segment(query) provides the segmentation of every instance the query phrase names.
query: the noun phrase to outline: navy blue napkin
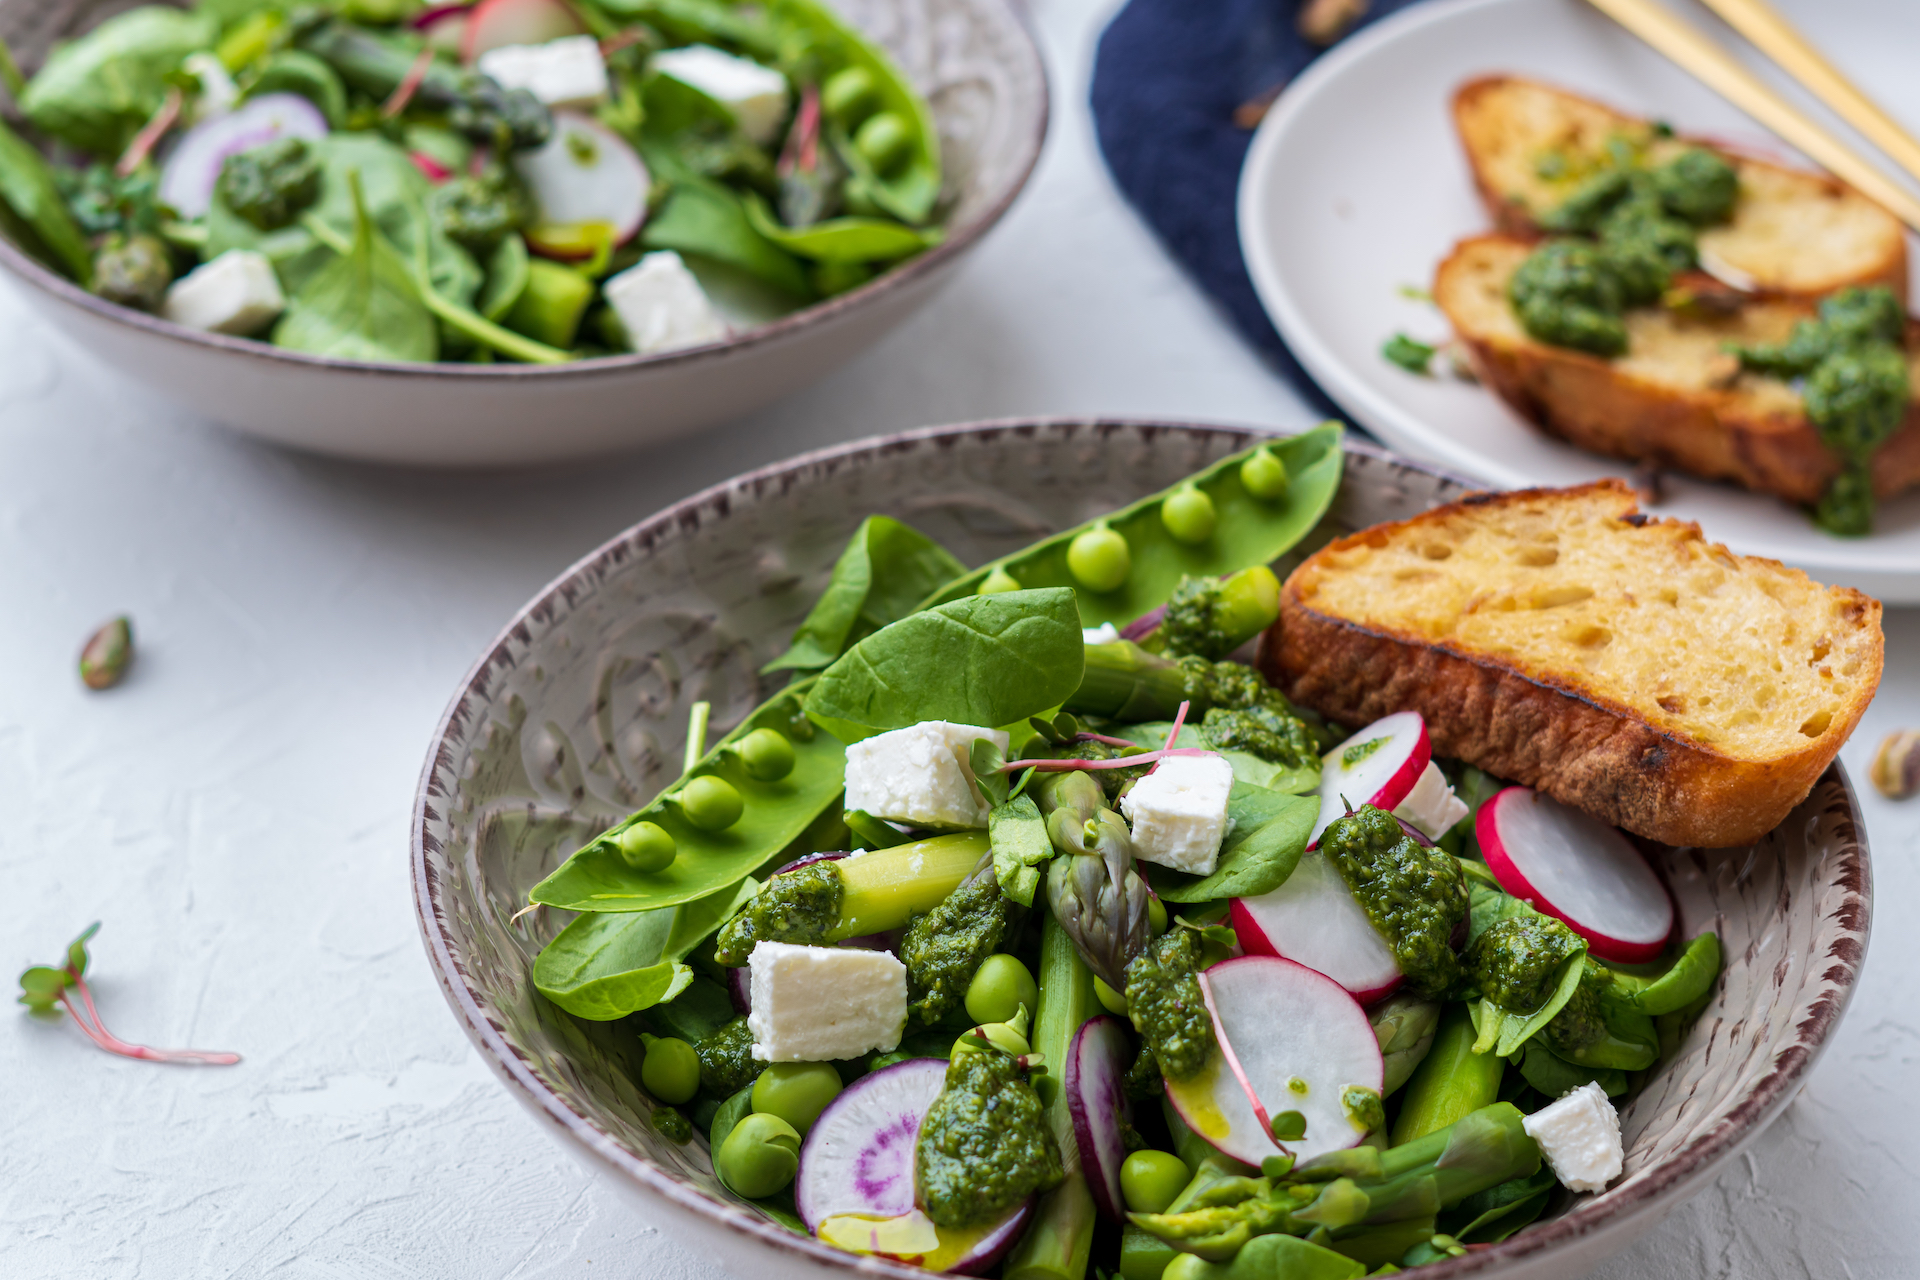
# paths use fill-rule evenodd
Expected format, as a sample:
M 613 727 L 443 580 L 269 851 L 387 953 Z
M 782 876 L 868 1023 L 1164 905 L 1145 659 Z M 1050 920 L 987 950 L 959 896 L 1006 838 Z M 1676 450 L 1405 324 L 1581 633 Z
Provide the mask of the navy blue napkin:
M 1311 402 L 1331 417 L 1339 412 L 1288 350 L 1261 307 L 1241 257 L 1235 217 L 1238 177 L 1253 132 L 1234 122 L 1235 109 L 1286 83 L 1323 51 L 1304 40 L 1296 30 L 1298 0 L 1131 0 L 1106 28 L 1099 41 L 1089 97 L 1101 151 L 1122 193 L 1199 285 L 1221 305 L 1244 336 Z M 1362 26 L 1418 0 L 1373 0 Z

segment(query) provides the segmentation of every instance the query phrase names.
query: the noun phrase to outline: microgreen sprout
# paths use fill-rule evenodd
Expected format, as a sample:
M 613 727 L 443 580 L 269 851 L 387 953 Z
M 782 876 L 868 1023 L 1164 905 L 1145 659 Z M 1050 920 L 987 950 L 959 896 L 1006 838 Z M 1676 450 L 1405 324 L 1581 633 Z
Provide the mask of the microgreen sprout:
M 84 977 L 89 960 L 86 944 L 100 926 L 96 921 L 69 945 L 63 967 L 36 966 L 26 969 L 19 978 L 22 991 L 19 1001 L 37 1013 L 52 1013 L 57 1005 L 65 1010 L 84 1033 L 103 1050 L 130 1058 L 189 1065 L 234 1065 L 242 1059 L 235 1053 L 158 1049 L 127 1043 L 106 1030 Z M 79 998 L 79 1007 L 74 1002 L 75 992 Z

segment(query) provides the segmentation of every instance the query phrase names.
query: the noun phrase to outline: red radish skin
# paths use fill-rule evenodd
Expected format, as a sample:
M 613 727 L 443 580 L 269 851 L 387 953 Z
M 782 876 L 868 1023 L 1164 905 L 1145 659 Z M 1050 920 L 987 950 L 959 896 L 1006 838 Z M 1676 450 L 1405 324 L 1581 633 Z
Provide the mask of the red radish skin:
M 408 22 L 410 26 L 421 33 L 424 43 L 429 47 L 453 57 L 460 57 L 464 48 L 472 14 L 471 6 L 463 4 L 452 4 L 432 7 L 424 10 Z
M 1597 958 L 1622 963 L 1642 963 L 1656 959 L 1666 948 L 1678 921 L 1669 890 L 1638 849 L 1619 830 L 1524 787 L 1514 786 L 1499 791 L 1482 806 L 1476 818 L 1476 835 L 1489 869 L 1507 892 L 1566 924 L 1586 940 Z
M 463 62 L 472 65 L 484 52 L 511 45 L 536 45 L 569 36 L 584 34 L 586 30 L 570 7 L 560 0 L 484 0 L 470 11 L 460 51 Z
M 1368 804 L 1389 812 L 1401 804 L 1414 788 L 1431 760 L 1431 743 L 1424 720 L 1417 712 L 1402 712 L 1383 717 L 1325 753 L 1319 793 L 1321 809 L 1307 847 L 1315 848 L 1326 828 L 1352 808 Z M 1387 740 L 1349 767 L 1341 761 L 1346 750 L 1377 739 Z
M 1098 1210 L 1111 1221 L 1124 1224 L 1126 1212 L 1119 1173 L 1126 1156 L 1123 1125 L 1130 1122 L 1132 1108 L 1124 1090 L 1124 1077 L 1133 1051 L 1126 1023 L 1116 1016 L 1102 1015 L 1083 1024 L 1071 1044 L 1064 1070 L 1063 1084 L 1084 1174 Z
M 1403 978 L 1392 953 L 1326 857 L 1316 851 L 1304 854 L 1292 875 L 1276 889 L 1258 897 L 1232 900 L 1229 917 L 1243 949 L 1250 954 L 1275 956 L 1291 960 L 1332 978 L 1364 1005 L 1386 998 L 1402 984 Z

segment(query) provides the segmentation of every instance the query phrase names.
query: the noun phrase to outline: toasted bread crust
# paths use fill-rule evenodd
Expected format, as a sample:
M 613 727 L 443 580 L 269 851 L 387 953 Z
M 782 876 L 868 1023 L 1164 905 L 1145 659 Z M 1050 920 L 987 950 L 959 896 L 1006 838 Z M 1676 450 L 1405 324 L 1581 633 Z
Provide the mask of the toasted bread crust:
M 1527 241 L 1499 235 L 1463 239 L 1435 273 L 1434 300 L 1448 316 L 1480 381 L 1540 428 L 1588 451 L 1731 482 L 1804 505 L 1817 501 L 1843 467 L 1840 457 L 1826 446 L 1793 398 L 1751 376 L 1739 376 L 1729 357 L 1720 377 L 1702 365 L 1686 380 L 1637 372 L 1630 365 L 1539 342 L 1527 336 L 1508 313 L 1492 314 L 1485 304 L 1488 289 L 1504 297 L 1505 281 L 1532 246 Z M 1914 402 L 1900 430 L 1873 455 L 1874 493 L 1883 499 L 1920 483 L 1920 402 Z M 1712 341 L 1778 341 L 1796 317 L 1814 314 L 1804 303 L 1752 302 L 1723 321 L 1702 321 L 1697 328 Z M 1908 352 L 1920 352 L 1920 326 L 1909 326 Z
M 1757 296 L 1815 298 L 1850 285 L 1884 285 L 1906 302 L 1909 277 L 1904 233 L 1896 219 L 1832 176 L 1780 165 L 1707 138 L 1684 137 L 1662 146 L 1703 145 L 1725 156 L 1739 170 L 1746 197 L 1730 225 L 1705 229 L 1700 240 L 1703 258 L 1725 263 Z M 1519 77 L 1492 75 L 1469 80 L 1456 91 L 1450 108 L 1480 199 L 1499 231 L 1531 240 L 1542 234 L 1533 205 L 1548 199 L 1548 183 L 1516 169 L 1513 148 L 1519 140 L 1553 139 L 1584 149 L 1597 149 L 1609 133 L 1651 134 L 1650 123 L 1588 98 Z
M 1879 602 L 1850 589 L 1832 589 L 1849 624 L 1870 635 L 1871 680 L 1828 729 L 1799 751 L 1761 761 L 1741 760 L 1651 722 L 1639 710 L 1541 670 L 1404 631 L 1333 616 L 1306 603 L 1316 576 L 1337 571 L 1328 561 L 1373 539 L 1435 527 L 1468 511 L 1563 493 L 1577 495 L 1608 487 L 1625 490 L 1616 480 L 1567 490 L 1530 490 L 1473 496 L 1406 521 L 1337 540 L 1295 569 L 1282 590 L 1281 613 L 1263 648 L 1263 673 L 1295 701 L 1345 725 L 1362 725 L 1396 711 L 1415 710 L 1425 716 L 1435 755 L 1461 759 L 1498 776 L 1528 785 L 1636 834 L 1674 846 L 1723 847 L 1753 843 L 1777 826 L 1810 790 L 1858 722 L 1877 682 L 1883 655 Z

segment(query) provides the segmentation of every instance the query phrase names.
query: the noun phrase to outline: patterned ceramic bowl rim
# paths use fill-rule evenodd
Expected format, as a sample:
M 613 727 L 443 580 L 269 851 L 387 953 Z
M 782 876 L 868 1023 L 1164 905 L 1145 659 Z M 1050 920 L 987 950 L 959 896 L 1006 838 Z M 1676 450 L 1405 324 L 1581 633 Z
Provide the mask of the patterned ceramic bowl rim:
M 1018 137 L 1025 154 L 1000 195 L 931 249 L 859 287 L 717 342 L 654 355 L 626 354 L 579 360 L 560 365 L 421 363 L 355 360 L 291 351 L 261 341 L 189 329 L 154 315 L 108 302 L 48 268 L 0 236 L 0 266 L 41 291 L 105 319 L 171 341 L 214 348 L 259 359 L 415 379 L 559 379 L 575 374 L 698 363 L 783 340 L 797 331 L 833 320 L 933 272 L 965 252 L 997 223 L 1025 187 L 1040 154 L 1050 120 L 1050 85 L 1025 7 L 1008 0 L 980 0 L 1003 6 L 1023 40 L 1019 52 L 1038 88 L 1037 110 Z
M 893 1280 L 927 1280 L 925 1270 L 885 1259 L 847 1254 L 687 1186 L 620 1143 L 557 1097 L 489 1020 L 455 958 L 435 878 L 428 873 L 426 822 L 439 795 L 432 782 L 449 729 L 464 721 L 484 693 L 485 678 L 529 619 L 566 611 L 582 582 L 605 562 L 623 560 L 655 532 L 703 520 L 707 511 L 725 512 L 728 492 L 775 488 L 790 474 L 823 462 L 917 447 L 961 434 L 1028 430 L 1073 422 L 1102 430 L 1239 429 L 1216 424 L 1171 424 L 1144 420 L 1043 418 L 998 420 L 920 429 L 819 450 L 743 474 L 684 499 L 611 539 L 569 569 L 520 610 L 470 671 L 437 727 L 417 793 L 411 833 L 411 868 L 417 918 L 434 973 L 471 1038 L 499 1075 L 542 1113 L 621 1172 L 665 1200 L 754 1238 L 771 1249 Z M 1732 1155 L 1793 1099 L 1849 1001 L 1865 951 L 1871 908 L 1871 877 L 1863 824 L 1850 781 L 1838 760 L 1814 788 L 1835 821 L 1836 875 L 1843 899 L 1830 918 L 1838 935 L 1827 950 L 1822 992 L 1795 1030 L 1795 1040 L 1734 1109 L 1622 1193 L 1588 1201 L 1505 1241 L 1420 1270 L 1433 1280 L 1483 1274 L 1645 1215 L 1659 1217 L 1678 1202 L 1673 1195 Z M 1476 488 L 1474 482 L 1349 439 L 1346 449 Z

